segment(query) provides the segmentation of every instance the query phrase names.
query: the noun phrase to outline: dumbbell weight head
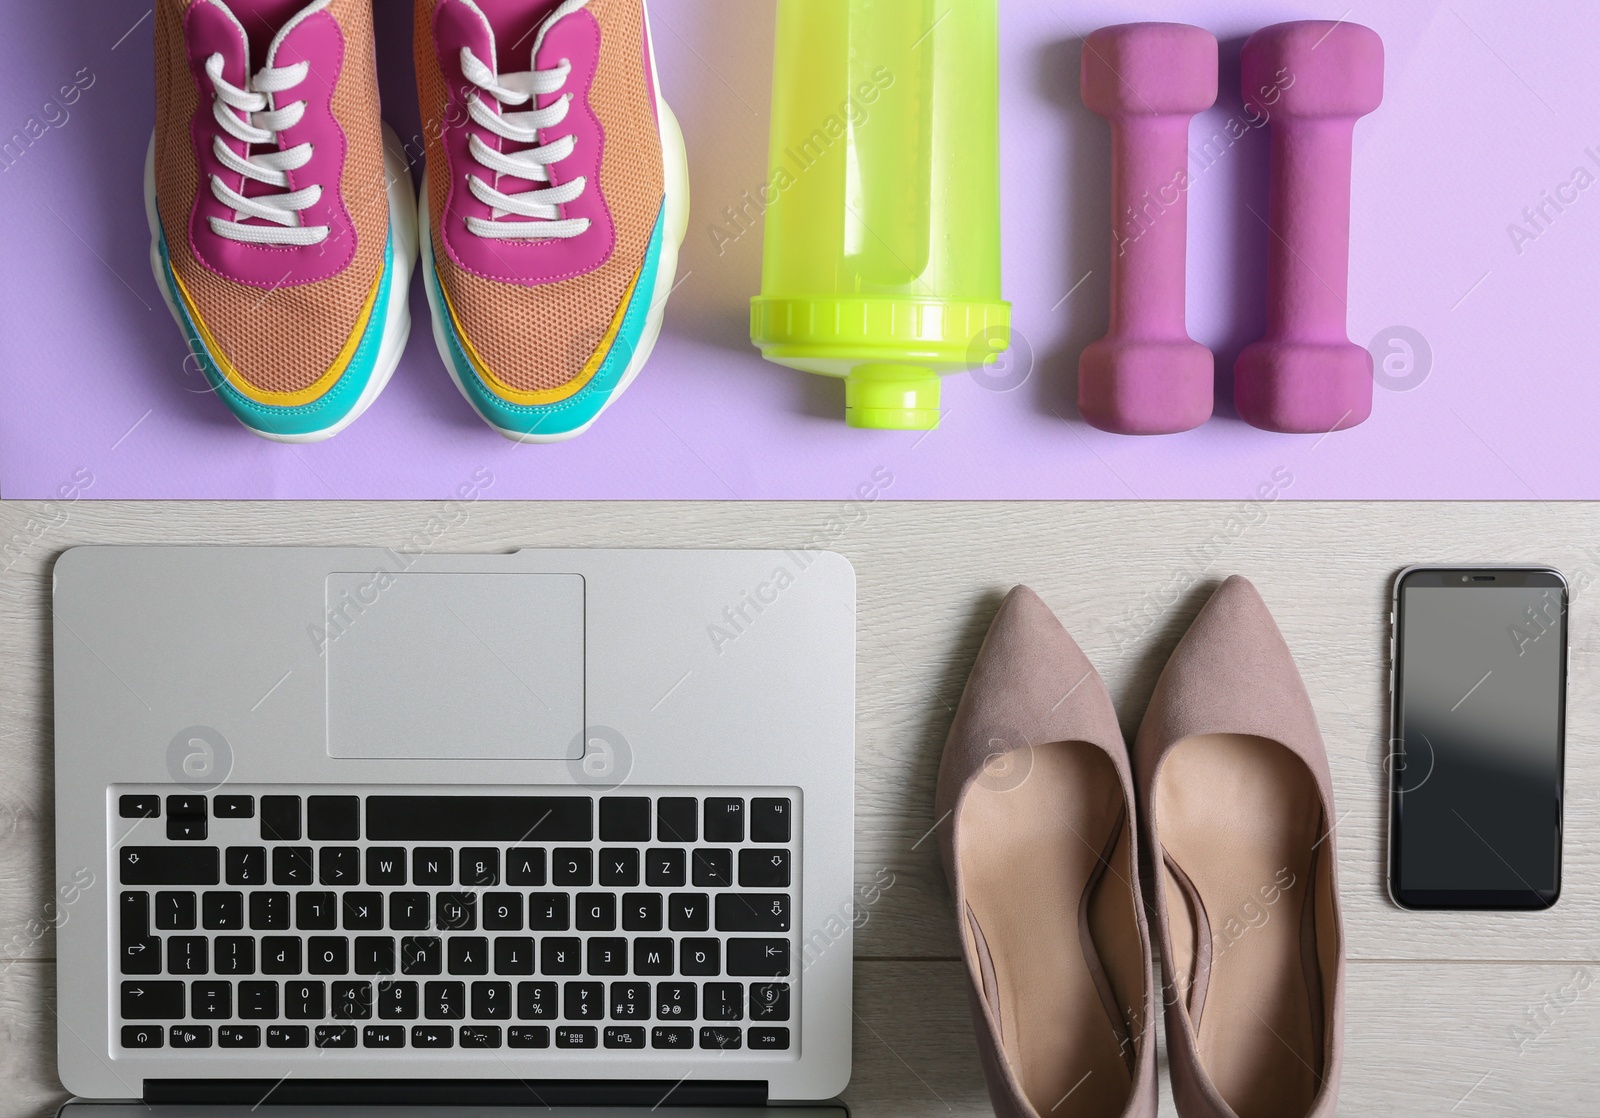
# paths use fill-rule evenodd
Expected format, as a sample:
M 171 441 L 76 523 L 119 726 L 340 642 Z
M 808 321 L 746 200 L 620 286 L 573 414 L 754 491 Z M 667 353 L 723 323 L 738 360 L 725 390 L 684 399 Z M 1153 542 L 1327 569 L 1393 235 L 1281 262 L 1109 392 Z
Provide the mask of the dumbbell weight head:
M 1248 346 L 1241 354 L 1235 368 L 1234 403 L 1241 417 L 1257 428 L 1284 434 L 1320 434 L 1354 428 L 1370 418 L 1373 404 L 1374 364 L 1371 353 L 1352 343 L 1308 343 L 1266 339 Z
M 1111 336 L 1098 340 L 1085 349 L 1079 365 L 1079 409 L 1085 421 L 1100 430 L 1129 435 L 1163 435 L 1191 431 L 1211 418 L 1214 403 L 1215 357 L 1207 347 L 1189 339 L 1155 340 Z
M 1090 34 L 1084 41 L 1081 70 L 1081 92 L 1086 106 L 1107 119 L 1122 116 L 1192 116 L 1214 105 L 1218 92 L 1218 47 L 1215 37 L 1201 28 L 1173 23 L 1140 23 L 1103 28 Z
M 1286 23 L 1264 29 L 1249 37 L 1241 53 L 1242 86 L 1247 106 L 1262 119 L 1360 118 L 1375 111 L 1382 104 L 1384 87 L 1384 47 L 1380 36 L 1369 28 L 1352 23 L 1312 20 Z

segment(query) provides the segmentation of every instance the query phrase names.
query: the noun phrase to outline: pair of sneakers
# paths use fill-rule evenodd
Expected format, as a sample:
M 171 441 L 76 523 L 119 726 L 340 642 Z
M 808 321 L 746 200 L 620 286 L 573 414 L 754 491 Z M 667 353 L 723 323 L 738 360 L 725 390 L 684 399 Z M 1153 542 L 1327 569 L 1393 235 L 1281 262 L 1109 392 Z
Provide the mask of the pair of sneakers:
M 415 0 L 415 52 L 424 134 L 408 151 L 381 119 L 371 0 L 157 0 L 155 32 L 157 120 L 145 180 L 155 275 L 209 385 L 248 429 L 271 440 L 302 444 L 332 437 L 356 420 L 384 389 L 410 336 L 409 285 L 419 252 L 439 355 L 463 395 L 490 426 L 517 442 L 556 442 L 585 432 L 638 374 L 656 341 L 687 221 L 688 183 L 681 133 L 657 85 L 645 0 Z M 426 155 L 418 206 L 410 166 Z

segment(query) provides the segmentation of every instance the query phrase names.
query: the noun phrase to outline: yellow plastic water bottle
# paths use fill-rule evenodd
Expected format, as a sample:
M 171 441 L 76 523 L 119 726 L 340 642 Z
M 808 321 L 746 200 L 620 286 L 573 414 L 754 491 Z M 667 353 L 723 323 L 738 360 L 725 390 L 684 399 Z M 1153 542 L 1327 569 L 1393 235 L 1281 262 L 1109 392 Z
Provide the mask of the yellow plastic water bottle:
M 767 205 L 762 295 L 752 302 L 752 338 L 768 361 L 845 380 L 847 423 L 858 428 L 928 430 L 940 422 L 940 376 L 992 363 L 1010 346 L 1010 305 L 1001 299 L 997 0 L 778 0 L 770 170 L 762 201 Z

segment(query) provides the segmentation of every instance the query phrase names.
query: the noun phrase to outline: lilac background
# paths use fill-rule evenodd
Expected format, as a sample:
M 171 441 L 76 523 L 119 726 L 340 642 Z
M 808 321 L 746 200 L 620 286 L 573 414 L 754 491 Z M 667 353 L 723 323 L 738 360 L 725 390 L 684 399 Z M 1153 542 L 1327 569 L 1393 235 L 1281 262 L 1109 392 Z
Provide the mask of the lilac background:
M 419 283 L 411 348 L 383 399 L 347 433 L 320 447 L 277 447 L 246 435 L 184 364 L 185 349 L 149 274 L 140 174 L 152 118 L 149 0 L 54 0 L 9 5 L 0 50 L 0 139 L 20 131 L 81 68 L 95 81 L 63 119 L 0 175 L 0 493 L 11 498 L 52 498 L 63 485 L 88 498 L 446 498 L 487 469 L 490 498 L 849 498 L 879 470 L 893 475 L 885 498 L 1250 498 L 1265 484 L 1292 498 L 1599 498 L 1600 185 L 1583 192 L 1519 253 L 1507 228 L 1585 164 L 1600 175 L 1600 70 L 1600 5 L 1557 0 L 1355 1 L 1346 17 L 1378 28 L 1390 49 L 1388 104 L 1359 127 L 1350 333 L 1363 344 L 1396 325 L 1420 332 L 1433 349 L 1431 373 L 1410 391 L 1379 388 L 1375 419 L 1361 429 L 1322 438 L 1266 435 L 1238 422 L 1223 391 L 1218 417 L 1199 433 L 1154 440 L 1121 439 L 1086 428 L 1072 406 L 1077 353 L 1105 330 L 1109 136 L 1076 95 L 1079 40 L 1096 25 L 1142 18 L 1181 19 L 1211 27 L 1224 42 L 1224 101 L 1194 129 L 1193 148 L 1239 109 L 1237 51 L 1250 30 L 1287 18 L 1337 18 L 1349 1 L 1136 3 L 1002 0 L 1007 295 L 1015 302 L 1024 384 L 1002 393 L 967 375 L 947 381 L 944 428 L 930 435 L 847 430 L 839 385 L 762 363 L 747 342 L 747 299 L 759 287 L 760 233 L 747 233 L 719 255 L 713 229 L 723 209 L 763 181 L 772 17 L 771 0 L 653 0 L 661 77 L 690 142 L 695 207 L 677 291 L 653 365 L 589 436 L 562 447 L 516 447 L 480 424 L 436 360 Z M 1192 195 L 1190 330 L 1217 351 L 1222 370 L 1263 327 L 1266 135 L 1254 132 L 1199 174 Z M 404 138 L 418 131 L 410 58 L 410 2 L 377 0 L 387 114 Z

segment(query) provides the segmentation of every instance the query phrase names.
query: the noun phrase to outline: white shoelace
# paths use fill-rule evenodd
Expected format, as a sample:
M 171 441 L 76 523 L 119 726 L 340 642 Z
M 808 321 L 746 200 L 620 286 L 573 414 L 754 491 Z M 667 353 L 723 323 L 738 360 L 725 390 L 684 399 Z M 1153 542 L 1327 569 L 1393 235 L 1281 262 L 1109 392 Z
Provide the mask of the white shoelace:
M 571 157 L 578 141 L 574 134 L 540 145 L 539 131 L 557 127 L 567 118 L 573 96 L 570 92 L 545 108 L 509 113 L 491 108 L 484 96 L 494 99 L 498 107 L 532 105 L 537 97 L 561 92 L 572 70 L 571 62 L 564 59 L 556 69 L 498 74 L 467 48 L 461 50 L 463 76 L 482 93 L 472 97 L 468 106 L 470 118 L 483 129 L 516 145 L 534 145 L 510 154 L 495 150 L 475 133 L 468 144 L 473 159 L 487 171 L 523 181 L 550 184 L 549 166 Z M 513 195 L 502 192 L 477 174 L 467 176 L 472 195 L 493 210 L 492 219 L 467 218 L 469 231 L 486 239 L 571 239 L 588 231 L 590 219 L 562 219 L 560 207 L 581 198 L 587 186 L 586 177 Z M 535 58 L 548 31 L 567 15 L 585 7 L 589 0 L 564 0 L 541 27 L 532 53 Z
M 281 192 L 248 197 L 230 187 L 217 175 L 210 176 L 214 197 L 234 211 L 234 220 L 208 218 L 212 231 L 219 237 L 238 242 L 279 246 L 308 246 L 322 243 L 331 234 L 328 226 L 303 226 L 301 213 L 320 199 L 323 187 L 316 184 L 291 192 L 289 173 L 303 168 L 312 158 L 312 144 L 304 143 L 290 149 L 242 157 L 229 147 L 222 134 L 214 137 L 214 155 L 232 172 Z M 303 61 L 292 66 L 263 68 L 243 89 L 223 79 L 224 56 L 212 54 L 204 67 L 214 87 L 214 117 L 223 132 L 246 145 L 278 148 L 280 133 L 302 121 L 308 105 L 303 101 L 269 110 L 273 97 L 298 87 L 309 73 L 309 63 Z M 271 224 L 246 224 L 246 218 L 254 218 Z

